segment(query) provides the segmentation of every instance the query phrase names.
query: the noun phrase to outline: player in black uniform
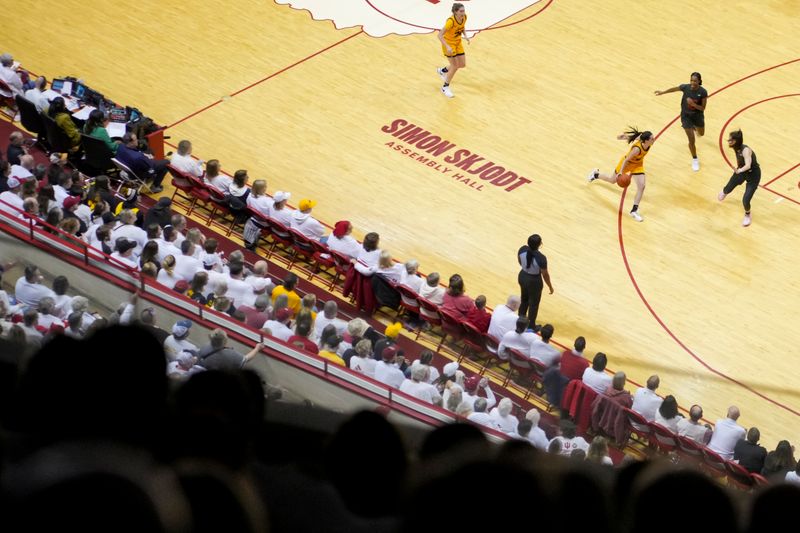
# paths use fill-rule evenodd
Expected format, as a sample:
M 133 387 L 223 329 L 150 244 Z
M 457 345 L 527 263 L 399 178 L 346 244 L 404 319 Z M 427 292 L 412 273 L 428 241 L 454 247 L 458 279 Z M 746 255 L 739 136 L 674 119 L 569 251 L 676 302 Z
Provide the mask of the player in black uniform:
M 737 164 L 733 174 L 728 182 L 718 196 L 718 201 L 723 201 L 727 195 L 731 193 L 735 188 L 743 183 L 746 183 L 746 189 L 742 200 L 745 211 L 745 215 L 742 224 L 745 228 L 751 224 L 751 200 L 757 189 L 761 178 L 761 174 L 760 167 L 755 154 L 749 146 L 743 144 L 743 135 L 741 130 L 731 131 L 728 140 L 728 145 L 735 151 Z
M 705 124 L 704 116 L 708 95 L 706 89 L 702 87 L 702 78 L 699 72 L 693 72 L 690 77 L 690 83 L 680 85 L 663 91 L 655 90 L 657 96 L 669 93 L 681 91 L 683 95 L 681 102 L 681 124 L 687 136 L 692 157 L 692 168 L 695 172 L 700 170 L 699 160 L 697 156 L 695 141 L 695 135 L 703 137 Z

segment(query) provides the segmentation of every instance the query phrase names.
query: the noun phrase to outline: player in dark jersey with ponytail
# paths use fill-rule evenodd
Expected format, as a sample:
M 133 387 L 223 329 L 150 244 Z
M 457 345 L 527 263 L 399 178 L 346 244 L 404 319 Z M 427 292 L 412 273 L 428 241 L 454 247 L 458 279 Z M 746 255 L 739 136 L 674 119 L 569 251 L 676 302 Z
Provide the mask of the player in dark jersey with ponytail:
M 760 167 L 755 154 L 750 147 L 744 144 L 741 129 L 729 133 L 728 144 L 735 152 L 737 164 L 733 174 L 723 189 L 718 195 L 718 200 L 723 201 L 736 187 L 746 182 L 746 187 L 742 201 L 745 213 L 742 225 L 746 227 L 751 224 L 751 201 L 758 187 L 761 177 Z
M 706 89 L 702 87 L 702 78 L 700 72 L 693 72 L 690 76 L 690 83 L 680 85 L 663 91 L 655 90 L 657 96 L 679 91 L 683 93 L 683 97 L 681 101 L 681 124 L 687 136 L 689 143 L 689 149 L 692 156 L 692 167 L 693 171 L 699 171 L 700 166 L 695 143 L 695 136 L 703 137 L 705 125 L 704 116 L 708 95 Z

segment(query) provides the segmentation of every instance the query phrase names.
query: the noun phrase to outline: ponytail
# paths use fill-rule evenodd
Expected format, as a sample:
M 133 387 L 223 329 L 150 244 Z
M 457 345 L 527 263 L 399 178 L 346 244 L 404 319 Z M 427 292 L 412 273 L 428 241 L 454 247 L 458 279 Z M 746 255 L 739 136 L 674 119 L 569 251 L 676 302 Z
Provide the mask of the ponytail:
M 530 268 L 533 260 L 533 253 L 540 247 L 541 243 L 541 238 L 539 234 L 534 234 L 529 237 L 527 242 L 528 246 L 528 250 L 526 252 L 526 268 Z
M 632 144 L 635 140 L 639 139 L 642 141 L 646 141 L 652 138 L 653 136 L 652 132 L 646 131 L 640 132 L 634 127 L 629 126 L 629 129 L 624 132 L 625 137 L 627 138 L 628 144 Z

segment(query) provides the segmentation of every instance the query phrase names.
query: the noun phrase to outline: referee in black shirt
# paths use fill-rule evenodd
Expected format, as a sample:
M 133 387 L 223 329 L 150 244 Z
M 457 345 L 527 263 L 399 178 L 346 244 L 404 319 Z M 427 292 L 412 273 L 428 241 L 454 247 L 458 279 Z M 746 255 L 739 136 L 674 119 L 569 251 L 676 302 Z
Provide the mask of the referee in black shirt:
M 518 277 L 521 293 L 521 300 L 519 310 L 519 317 L 528 317 L 532 328 L 535 325 L 544 282 L 548 285 L 550 295 L 554 292 L 547 267 L 547 259 L 539 250 L 542 244 L 542 239 L 537 233 L 529 237 L 526 245 L 521 247 L 518 252 L 518 259 L 521 269 Z

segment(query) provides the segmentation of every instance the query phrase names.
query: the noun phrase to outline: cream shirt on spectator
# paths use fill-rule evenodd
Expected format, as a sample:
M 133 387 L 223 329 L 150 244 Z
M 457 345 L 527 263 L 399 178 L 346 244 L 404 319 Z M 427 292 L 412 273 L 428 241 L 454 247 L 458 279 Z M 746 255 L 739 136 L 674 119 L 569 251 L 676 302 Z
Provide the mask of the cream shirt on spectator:
M 537 426 L 532 428 L 528 436 L 528 439 L 534 447 L 543 451 L 547 451 L 549 443 L 549 441 L 544 430 Z
M 11 191 L 5 191 L 0 194 L 0 210 L 15 215 L 20 215 L 19 211 L 13 210 L 14 207 L 22 211 L 23 207 L 24 201 L 18 194 Z
M 290 228 L 292 225 L 292 214 L 295 211 L 285 206 L 281 209 L 277 210 L 275 209 L 271 209 L 270 216 L 273 219 L 284 225 L 286 228 Z
M 9 87 L 15 95 L 23 95 L 23 85 L 20 76 L 14 69 L 0 65 L 0 78 L 7 83 Z
M 428 300 L 437 305 L 442 305 L 445 292 L 444 288 L 440 286 L 431 287 L 425 281 L 418 292 L 419 296 Z
M 189 155 L 182 155 L 176 152 L 171 157 L 169 164 L 181 171 L 192 175 L 199 178 L 203 173 L 203 169 L 201 163 L 193 158 Z
M 252 286 L 243 279 L 235 279 L 229 276 L 224 280 L 227 283 L 228 289 L 226 296 L 232 299 L 234 307 L 239 307 L 243 305 L 252 305 L 255 301 L 255 295 L 253 292 Z
M 359 273 L 368 276 L 373 275 L 378 269 L 380 250 L 378 249 L 369 252 L 362 248 L 357 257 L 354 266 Z
M 674 433 L 678 433 L 678 425 L 682 417 L 677 415 L 669 419 L 664 418 L 658 410 L 655 415 L 654 422 L 668 429 Z
M 405 379 L 400 386 L 399 390 L 404 393 L 429 403 L 434 404 L 438 401 L 441 401 L 442 398 L 437 389 L 431 384 L 420 382 L 415 382 L 409 379 Z
M 496 420 L 487 413 L 483 412 L 473 412 L 467 416 L 467 420 L 475 424 L 481 425 L 499 431 L 499 426 Z
M 432 384 L 436 382 L 439 378 L 440 374 L 439 370 L 435 367 L 431 365 L 427 365 L 427 367 L 429 372 L 429 376 L 427 382 Z M 420 360 L 416 360 L 412 363 L 411 368 L 413 369 L 414 367 L 422 364 Z
M 262 329 L 268 329 L 273 337 L 274 337 L 285 342 L 295 333 L 289 327 L 282 323 L 275 320 L 268 320 L 263 324 Z
M 726 418 L 717 420 L 712 437 L 707 447 L 717 453 L 727 460 L 733 459 L 733 451 L 736 443 L 740 440 L 745 438 L 746 430 L 736 422 L 729 418 Z
M 158 271 L 156 280 L 158 283 L 163 285 L 171 289 L 175 287 L 176 283 L 182 279 L 173 272 L 173 274 L 170 274 L 163 268 Z
M 412 289 L 414 293 L 419 294 L 422 287 L 425 282 L 419 275 L 409 275 L 404 267 L 400 283 Z
M 137 245 L 134 251 L 134 255 L 138 257 L 147 241 L 147 233 L 140 228 L 131 224 L 118 225 L 111 233 L 111 248 L 115 249 L 116 240 L 122 237 L 134 241 Z
M 369 356 L 363 358 L 355 354 L 350 360 L 350 369 L 366 375 L 370 377 L 374 377 L 376 364 L 378 362 Z
M 317 314 L 314 325 L 314 338 L 319 339 L 324 328 L 330 324 L 334 324 L 338 335 L 342 335 L 346 329 L 347 323 L 335 317 L 331 319 L 325 317 L 323 311 Z
M 531 358 L 539 360 L 548 367 L 552 366 L 556 359 L 560 358 L 560 351 L 550 344 L 545 342 L 537 335 L 535 339 L 531 343 L 530 349 L 528 353 Z
M 66 319 L 71 311 L 71 301 L 72 297 L 66 294 L 62 295 L 54 295 L 55 305 L 55 309 L 56 315 L 60 318 Z
M 395 283 L 400 283 L 405 272 L 405 267 L 401 264 L 394 264 L 388 268 L 378 268 L 376 272 L 385 278 Z
M 18 279 L 15 285 L 14 295 L 18 303 L 30 306 L 38 306 L 39 301 L 44 297 L 56 298 L 55 293 L 49 288 L 39 283 L 29 283 L 24 276 Z
M 175 256 L 174 276 L 178 278 L 190 282 L 196 273 L 201 271 L 205 271 L 201 261 L 191 256 L 183 255 Z
M 260 213 L 266 217 L 271 217 L 270 216 L 274 202 L 270 196 L 263 195 L 256 198 L 252 193 L 247 198 L 246 203 L 248 207 Z
M 182 351 L 198 351 L 198 347 L 186 339 L 177 340 L 172 334 L 165 339 L 163 347 L 168 360 L 171 361 L 175 360 Z
M 526 331 L 521 334 L 517 333 L 515 329 L 507 332 L 501 339 L 498 350 L 498 356 L 505 360 L 509 359 L 510 355 L 507 351 L 508 348 L 517 350 L 524 354 L 528 354 L 533 343 L 533 342 L 539 338 L 536 334 L 530 331 Z
M 136 260 L 133 256 L 129 257 L 124 257 L 119 254 L 119 252 L 115 251 L 109 256 L 117 262 L 126 267 L 131 269 L 138 270 L 138 264 Z
M 632 410 L 640 414 L 649 421 L 653 421 L 655 418 L 656 412 L 663 402 L 663 399 L 654 392 L 645 387 L 640 387 L 634 394 L 633 399 Z
M 319 240 L 325 235 L 326 229 L 319 221 L 307 213 L 303 213 L 299 210 L 294 212 L 292 216 L 291 227 L 310 239 L 315 240 Z
M 403 372 L 394 364 L 388 364 L 383 361 L 377 361 L 375 367 L 374 379 L 383 383 L 393 388 L 399 388 L 402 383 L 405 379 Z
M 585 369 L 582 377 L 582 381 L 596 392 L 601 395 L 612 383 L 612 376 L 603 372 L 596 371 L 590 366 Z
M 516 322 L 519 317 L 517 313 L 504 304 L 501 304 L 496 306 L 492 314 L 488 330 L 489 335 L 499 342 L 507 332 L 516 330 Z
M 157 258 L 159 262 L 163 262 L 166 256 L 171 255 L 176 258 L 182 254 L 179 248 L 174 245 L 174 244 L 163 239 L 159 238 L 160 239 L 152 239 L 157 243 L 158 247 Z
M 341 239 L 331 235 L 326 243 L 329 249 L 336 251 L 354 259 L 357 258 L 362 248 L 362 246 L 356 239 L 349 235 L 344 235 Z
M 49 107 L 49 102 L 42 92 L 37 88 L 33 88 L 26 91 L 24 95 L 26 99 L 34 104 L 38 112 L 45 112 Z
M 589 444 L 583 437 L 577 436 L 571 439 L 568 439 L 562 436 L 557 436 L 549 442 L 559 442 L 560 448 L 560 455 L 565 456 L 570 456 L 572 451 L 576 449 L 580 449 L 588 452 Z M 549 450 L 549 443 L 548 448 Z
M 711 433 L 711 430 L 701 423 L 693 423 L 690 419 L 682 418 L 678 423 L 678 433 L 679 435 L 688 437 L 698 443 L 705 445 L 707 440 Z
M 510 414 L 504 417 L 500 414 L 499 409 L 496 407 L 491 410 L 489 414 L 495 421 L 502 432 L 513 434 L 517 434 L 517 428 L 519 421 L 516 417 Z

